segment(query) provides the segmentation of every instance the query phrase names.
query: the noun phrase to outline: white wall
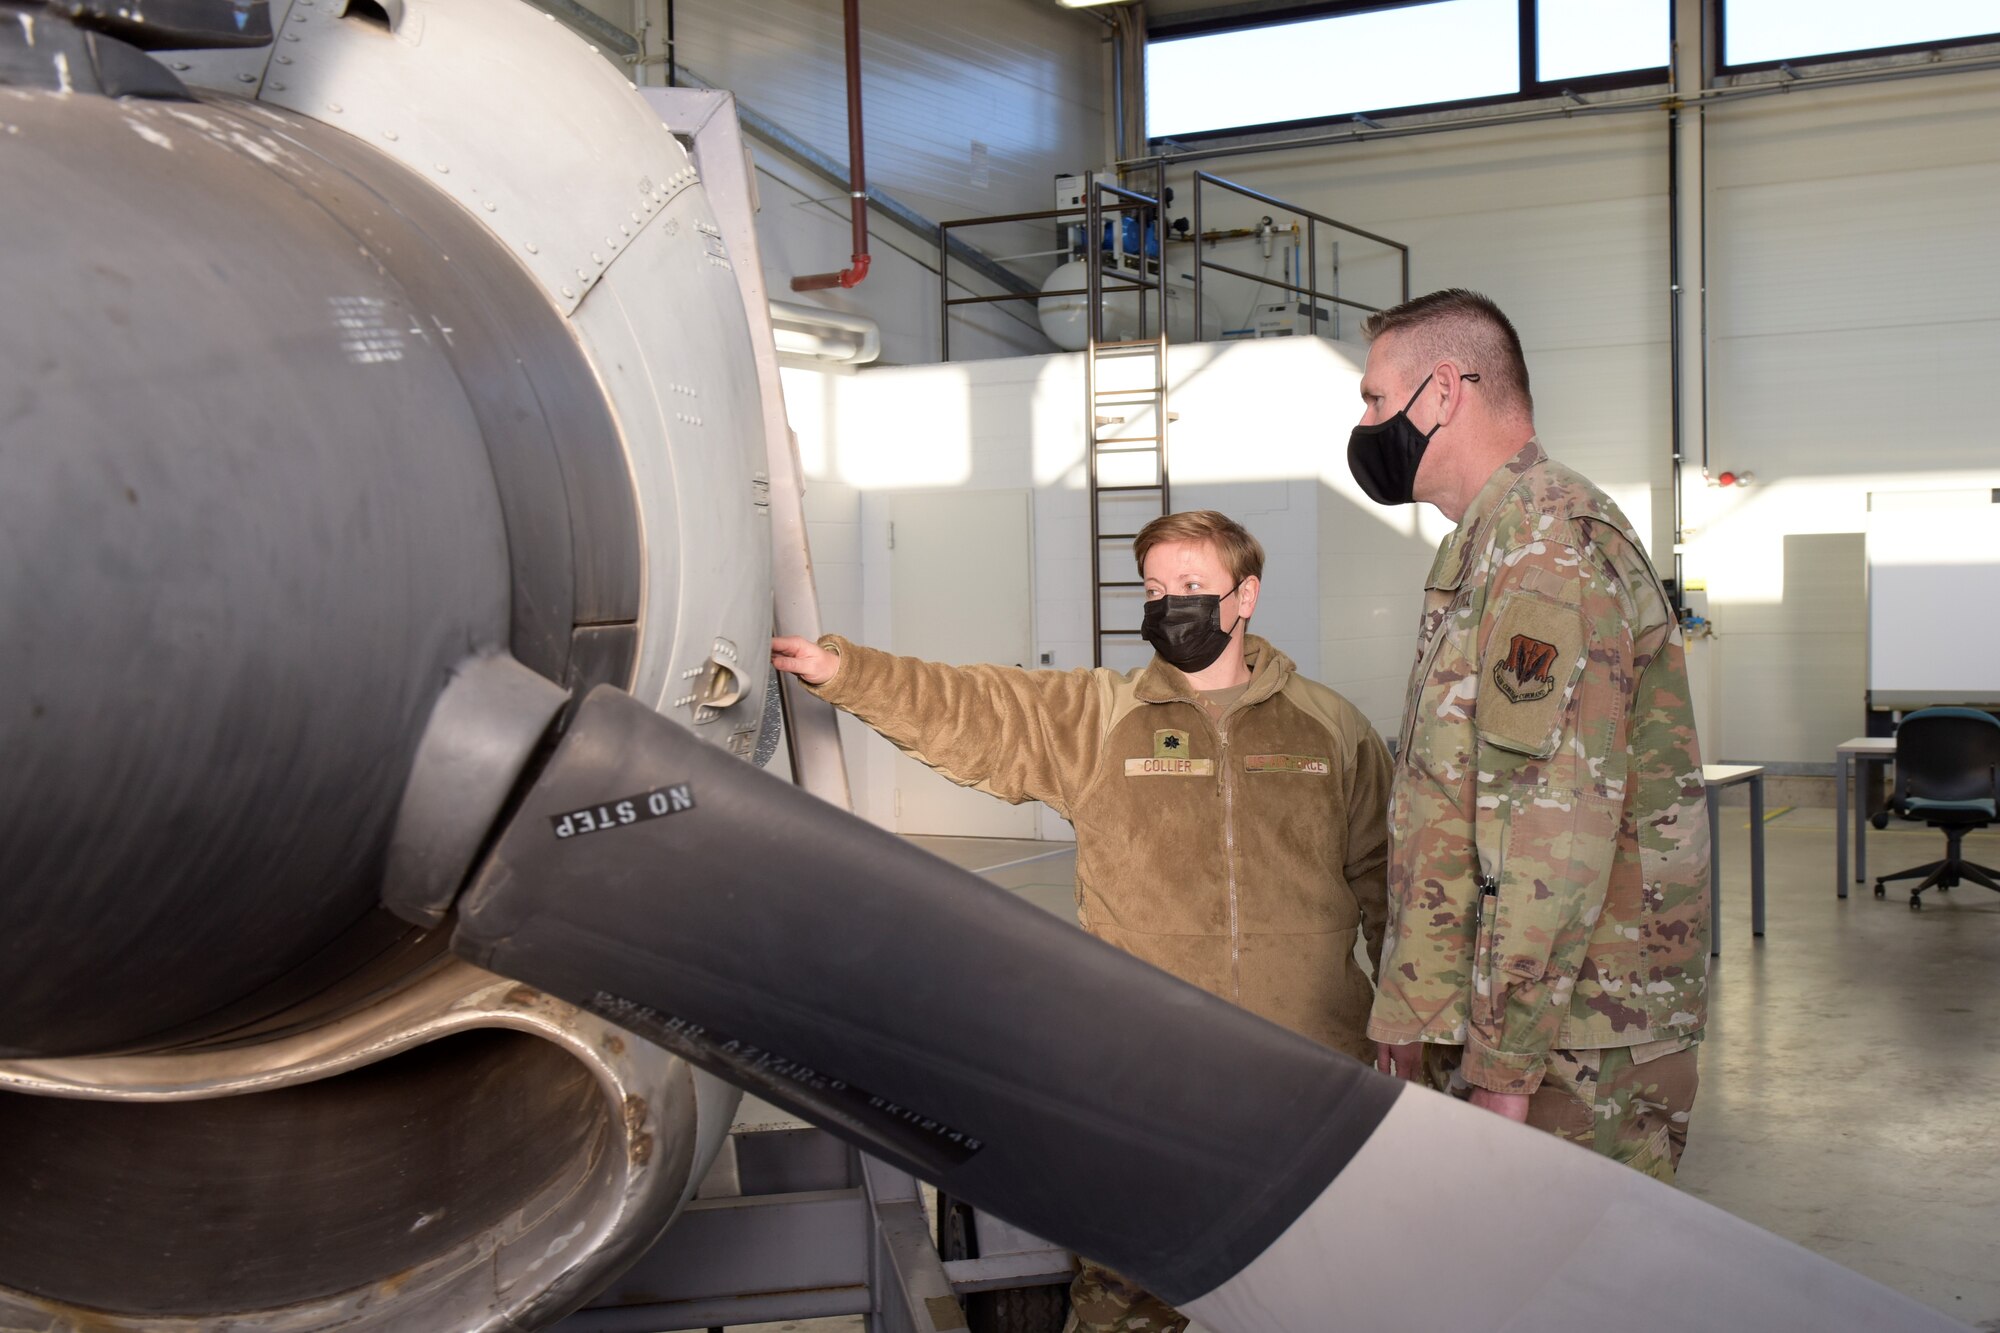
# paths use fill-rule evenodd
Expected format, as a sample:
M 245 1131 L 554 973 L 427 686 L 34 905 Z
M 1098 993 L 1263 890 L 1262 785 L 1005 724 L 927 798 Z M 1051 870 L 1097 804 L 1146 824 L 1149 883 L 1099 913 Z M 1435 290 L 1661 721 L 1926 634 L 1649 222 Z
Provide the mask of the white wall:
M 936 221 L 1052 207 L 1055 174 L 1088 168 L 1106 157 L 1102 25 L 1043 0 L 997 0 L 941 5 L 920 0 L 871 0 L 861 8 L 865 149 L 868 182 Z M 846 269 L 851 248 L 847 193 L 753 138 L 761 202 L 759 239 L 772 291 L 787 299 L 867 315 L 882 324 L 885 361 L 905 364 L 937 359 L 938 340 L 937 246 L 878 215 L 871 220 L 872 270 L 862 286 L 846 291 L 790 293 L 791 277 Z M 828 0 L 675 0 L 677 64 L 776 122 L 845 168 L 849 156 L 841 5 Z M 1028 304 L 968 307 L 954 326 L 955 355 L 994 356 L 1049 350 Z M 641 82 L 664 84 L 665 0 L 594 0 L 594 7 L 629 30 L 636 9 L 647 25 Z M 1018 254 L 1055 245 L 1054 227 L 1017 226 L 965 233 L 963 238 L 992 256 Z M 999 290 L 954 263 L 955 295 Z M 1053 258 L 1016 265 L 1037 281 L 1055 264 Z
M 1862 542 L 1869 492 L 2000 486 L 2000 446 L 1983 401 L 2000 349 L 2000 77 L 1966 74 L 1739 103 L 1710 114 L 1711 465 L 1756 475 L 1753 487 L 1689 491 L 1687 574 L 1706 580 L 1717 625 L 1718 734 L 1709 747 L 1720 758 L 1829 764 L 1834 745 L 1863 730 L 1866 647 Z M 1968 606 L 1965 614 L 1995 616 L 1996 608 Z

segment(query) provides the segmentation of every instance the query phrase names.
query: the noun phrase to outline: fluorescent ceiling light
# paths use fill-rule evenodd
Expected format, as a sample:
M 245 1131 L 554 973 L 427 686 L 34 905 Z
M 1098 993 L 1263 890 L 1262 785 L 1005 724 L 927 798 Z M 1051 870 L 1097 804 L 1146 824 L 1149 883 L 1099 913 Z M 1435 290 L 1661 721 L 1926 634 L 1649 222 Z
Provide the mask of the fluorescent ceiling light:
M 1073 9 L 1105 6 L 1109 5 L 1130 3 L 1132 0 L 1056 0 L 1060 6 Z

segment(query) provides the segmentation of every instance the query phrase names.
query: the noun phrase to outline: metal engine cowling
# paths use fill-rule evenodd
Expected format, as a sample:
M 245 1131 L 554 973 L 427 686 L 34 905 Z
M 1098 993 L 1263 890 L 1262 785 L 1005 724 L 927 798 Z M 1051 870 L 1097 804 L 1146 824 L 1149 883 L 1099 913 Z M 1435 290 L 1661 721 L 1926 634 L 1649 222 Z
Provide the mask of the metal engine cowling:
M 447 877 L 471 845 L 429 856 L 438 809 L 408 799 L 443 694 L 486 663 L 541 681 L 559 732 L 563 693 L 613 683 L 731 752 L 748 755 L 761 731 L 771 599 L 762 424 L 742 299 L 689 156 L 613 67 L 539 11 L 510 0 L 275 3 L 271 45 L 142 54 L 128 10 L 0 2 L 0 754 L 0 872 L 0 1326 L 34 1328 L 520 1328 L 556 1319 L 659 1237 L 726 1134 L 735 1092 L 588 1014 L 445 956 L 444 934 L 385 911 L 385 887 L 414 863 Z M 498 810 L 463 809 L 460 836 Z

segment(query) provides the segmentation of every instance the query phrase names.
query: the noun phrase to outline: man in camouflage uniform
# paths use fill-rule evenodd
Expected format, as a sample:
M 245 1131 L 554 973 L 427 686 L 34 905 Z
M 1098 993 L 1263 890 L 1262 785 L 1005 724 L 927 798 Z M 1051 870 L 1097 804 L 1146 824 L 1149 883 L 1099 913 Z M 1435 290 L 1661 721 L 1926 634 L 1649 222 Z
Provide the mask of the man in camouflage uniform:
M 1242 526 L 1212 510 L 1156 518 L 1139 533 L 1133 548 L 1148 600 L 1143 633 L 1157 654 L 1144 669 L 1053 671 L 989 665 L 960 666 L 896 657 L 834 636 L 773 639 L 773 663 L 946 777 L 1010 801 L 1043 800 L 1075 826 L 1078 921 L 1096 937 L 1256 1014 L 1360 1059 L 1374 1054 L 1366 1027 L 1373 991 L 1356 943 L 1373 963 L 1379 956 L 1386 912 L 1387 800 L 1391 766 L 1386 747 L 1357 708 L 1329 688 L 1299 676 L 1287 655 L 1246 629 L 1261 593 L 1262 547 Z M 1085 1257 L 1072 1287 L 1068 1333 L 1181 1333 L 1189 1321 L 1163 1300 Z
M 1391 793 L 1390 934 L 1369 1024 L 1380 1069 L 1466 1096 L 1476 1105 L 1553 1132 L 1670 1183 L 1684 1145 L 1697 1080 L 1695 1045 L 1703 1035 L 1710 914 L 1707 817 L 1681 635 L 1668 598 L 1628 520 L 1593 483 L 1550 459 L 1536 441 L 1527 373 L 1515 329 L 1487 298 L 1452 289 L 1373 315 L 1363 326 L 1372 343 L 1361 388 L 1367 409 L 1349 444 L 1349 467 L 1377 503 L 1431 502 L 1458 525 L 1440 548 L 1429 578 Z

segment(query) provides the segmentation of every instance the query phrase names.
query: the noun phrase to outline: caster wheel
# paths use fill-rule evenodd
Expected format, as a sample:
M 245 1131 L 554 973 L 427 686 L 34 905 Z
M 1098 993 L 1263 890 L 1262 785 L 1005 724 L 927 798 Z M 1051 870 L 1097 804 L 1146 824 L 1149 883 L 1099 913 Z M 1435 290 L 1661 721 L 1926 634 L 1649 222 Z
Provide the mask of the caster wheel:
M 1914 911 L 1919 911 L 1922 907 L 1922 901 L 1920 896 L 1913 894 L 1910 900 L 1910 908 Z
M 948 1197 L 941 1197 L 938 1204 L 937 1231 L 938 1248 L 944 1260 L 951 1261 L 979 1257 L 973 1231 L 973 1211 L 970 1206 Z
M 1881 899 L 1885 897 L 1885 890 L 1884 885 L 1878 882 L 1874 887 L 1874 895 L 1877 899 Z
M 1059 1333 L 1066 1323 L 1069 1309 L 1068 1290 L 1063 1286 L 1046 1286 L 968 1294 L 964 1300 L 969 1333 Z

